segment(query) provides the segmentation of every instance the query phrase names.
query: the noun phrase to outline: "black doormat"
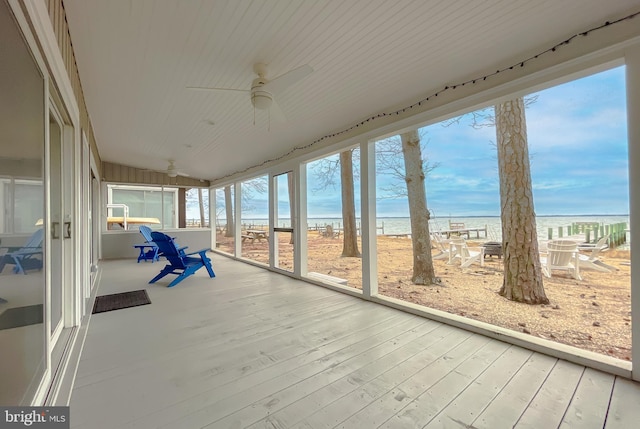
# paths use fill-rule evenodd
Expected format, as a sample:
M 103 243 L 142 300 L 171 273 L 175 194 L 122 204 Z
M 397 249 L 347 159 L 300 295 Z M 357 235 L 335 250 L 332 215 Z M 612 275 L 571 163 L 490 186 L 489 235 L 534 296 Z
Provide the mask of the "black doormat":
M 36 305 L 32 305 L 7 309 L 7 310 L 0 314 L 0 330 L 8 329 L 43 323 L 43 304 L 38 304 Z
M 100 296 L 96 297 L 92 313 L 93 314 L 126 308 L 150 304 L 151 303 L 146 290 L 137 290 L 128 292 Z

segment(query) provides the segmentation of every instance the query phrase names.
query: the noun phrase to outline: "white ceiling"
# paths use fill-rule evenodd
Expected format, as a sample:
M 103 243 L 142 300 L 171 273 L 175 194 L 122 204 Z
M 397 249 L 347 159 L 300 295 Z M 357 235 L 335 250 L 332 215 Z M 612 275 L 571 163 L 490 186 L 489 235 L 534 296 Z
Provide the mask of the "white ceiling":
M 169 158 L 176 160 L 177 168 L 196 177 L 214 180 L 279 156 L 295 146 L 307 144 L 395 106 L 408 105 L 450 83 L 463 81 L 516 62 L 582 31 L 640 9 L 639 0 L 415 0 L 342 0 L 320 1 L 300 0 L 228 1 L 130 0 L 64 0 L 79 71 L 101 158 L 106 161 L 142 168 L 165 169 Z M 277 100 L 288 120 L 284 124 L 271 121 L 270 129 L 265 111 L 253 111 L 248 94 L 237 92 L 201 92 L 185 89 L 189 86 L 223 87 L 248 89 L 254 76 L 252 68 L 255 62 L 268 63 L 268 79 L 308 63 L 315 72 L 278 95 Z

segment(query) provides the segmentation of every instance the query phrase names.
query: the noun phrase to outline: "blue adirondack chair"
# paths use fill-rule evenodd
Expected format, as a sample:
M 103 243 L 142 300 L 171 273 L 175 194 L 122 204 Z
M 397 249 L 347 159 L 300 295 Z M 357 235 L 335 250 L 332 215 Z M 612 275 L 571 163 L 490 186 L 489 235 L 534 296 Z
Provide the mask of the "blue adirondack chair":
M 159 249 L 159 248 L 153 241 L 151 234 L 152 230 L 146 225 L 141 225 L 139 228 L 140 233 L 142 234 L 145 240 L 145 244 L 137 244 L 132 247 L 139 249 L 139 254 L 137 260 L 138 264 L 142 260 L 151 260 L 153 264 L 153 262 L 157 261 L 162 254 Z
M 210 249 L 203 249 L 196 252 L 185 253 L 186 246 L 181 248 L 177 246 L 173 238 L 161 232 L 153 231 L 151 234 L 152 240 L 167 259 L 169 264 L 164 267 L 159 274 L 152 279 L 149 283 L 154 283 L 158 280 L 169 274 L 175 274 L 179 276 L 171 282 L 168 287 L 174 286 L 203 267 L 207 269 L 208 273 L 211 278 L 216 277 L 211 265 L 211 260 L 206 256 L 206 252 Z M 190 255 L 200 255 L 196 257 Z
M 27 270 L 38 269 L 42 269 L 43 265 L 42 256 L 42 245 L 44 237 L 44 231 L 42 228 L 35 231 L 22 247 L 8 247 L 6 253 L 0 257 L 0 274 L 6 265 L 14 265 L 13 272 L 25 274 Z

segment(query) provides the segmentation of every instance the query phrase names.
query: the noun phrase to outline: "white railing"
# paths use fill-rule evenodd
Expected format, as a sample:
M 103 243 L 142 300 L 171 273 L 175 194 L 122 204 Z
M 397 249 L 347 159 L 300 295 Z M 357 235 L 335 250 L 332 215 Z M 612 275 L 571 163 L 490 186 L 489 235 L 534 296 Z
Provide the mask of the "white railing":
M 109 209 L 114 208 L 122 208 L 123 210 L 123 226 L 124 230 L 128 230 L 127 223 L 127 219 L 129 216 L 129 208 L 127 205 L 123 204 L 107 204 L 107 208 Z

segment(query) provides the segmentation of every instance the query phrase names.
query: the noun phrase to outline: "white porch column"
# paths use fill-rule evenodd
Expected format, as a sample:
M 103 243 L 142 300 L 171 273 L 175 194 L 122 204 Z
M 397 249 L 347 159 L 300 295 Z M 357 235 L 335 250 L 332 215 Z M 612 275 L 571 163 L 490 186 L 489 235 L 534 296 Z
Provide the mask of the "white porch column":
M 363 296 L 368 299 L 378 294 L 377 263 L 377 239 L 376 198 L 375 161 L 375 142 L 365 142 L 360 145 L 361 191 L 361 210 L 362 272 Z
M 631 251 L 631 296 L 632 328 L 632 378 L 640 381 L 640 46 L 636 45 L 625 52 L 627 98 L 629 165 L 629 180 L 630 184 L 629 195 L 631 233 L 630 234 L 631 241 L 630 245 Z

